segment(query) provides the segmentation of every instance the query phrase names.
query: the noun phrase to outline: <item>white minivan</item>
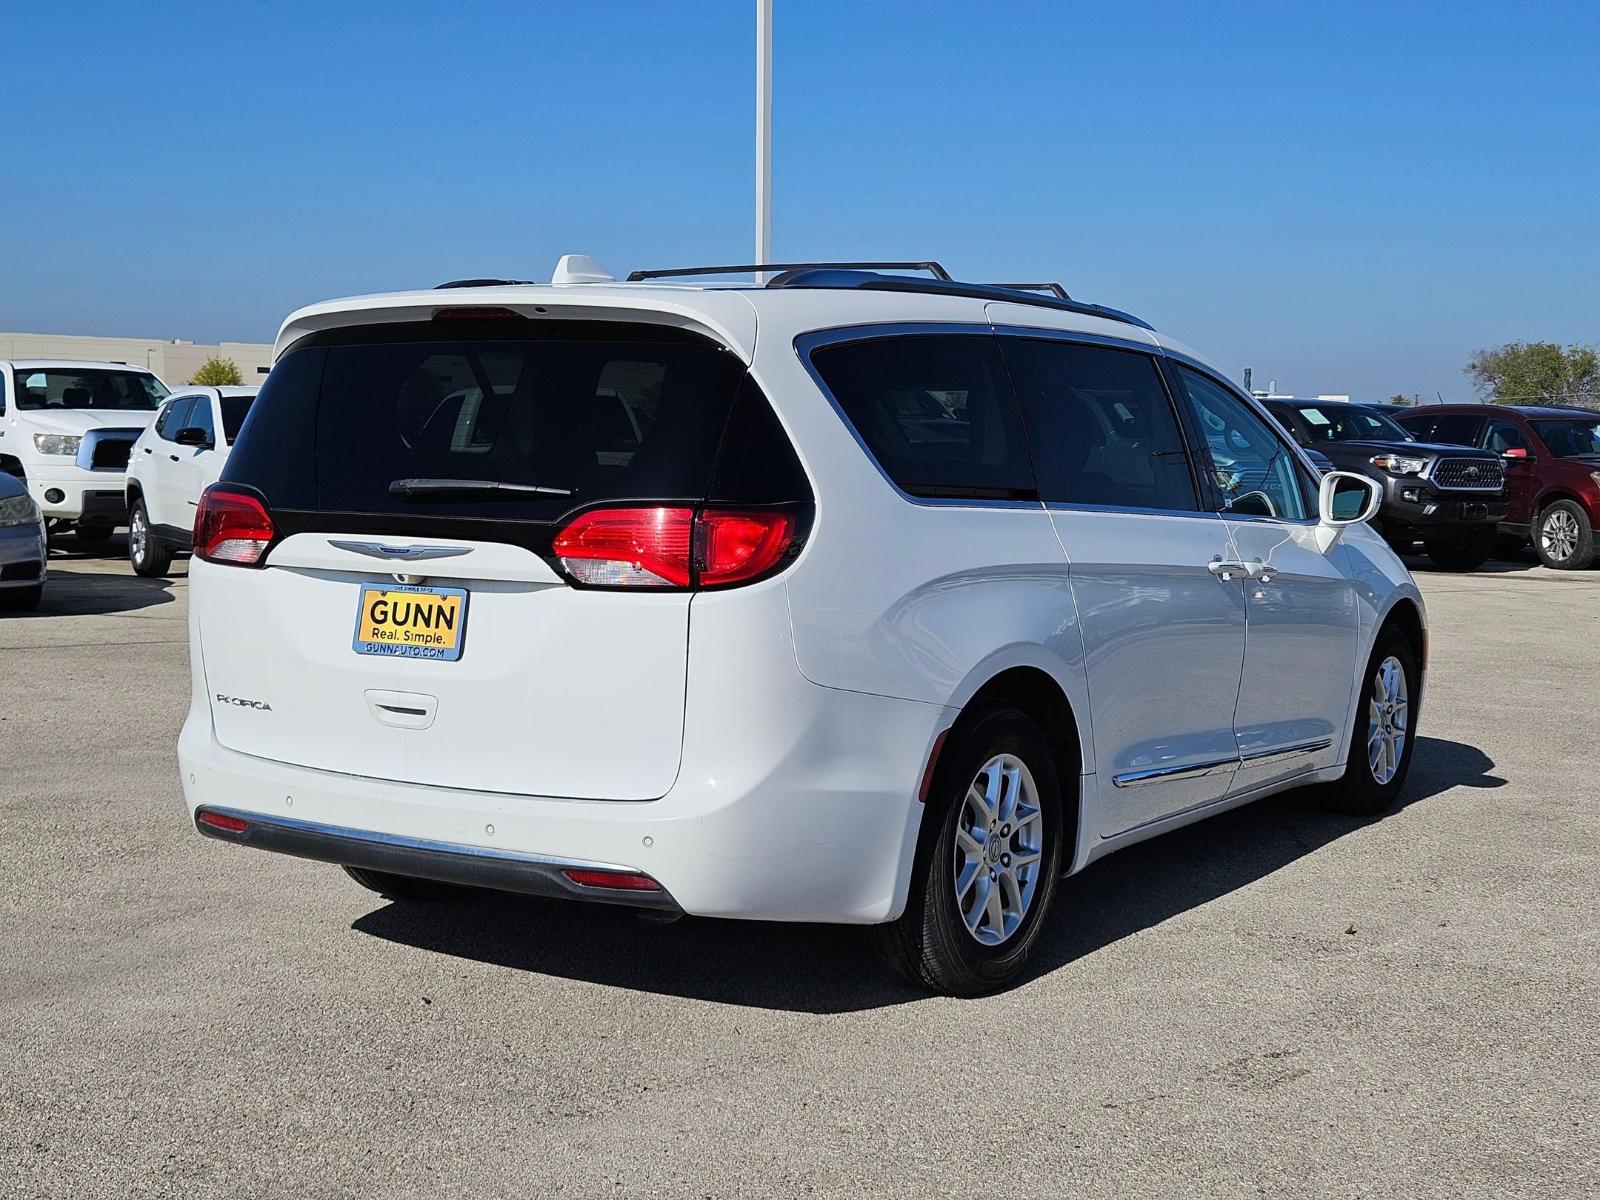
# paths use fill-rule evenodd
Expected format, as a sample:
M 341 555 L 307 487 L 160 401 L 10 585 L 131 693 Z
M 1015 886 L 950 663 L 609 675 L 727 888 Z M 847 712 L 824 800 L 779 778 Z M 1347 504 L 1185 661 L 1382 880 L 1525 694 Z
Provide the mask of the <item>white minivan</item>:
M 130 563 L 137 574 L 151 578 L 168 572 L 173 554 L 190 550 L 195 513 L 201 493 L 219 478 L 233 442 L 242 426 L 259 388 L 252 386 L 190 386 L 171 395 L 162 405 L 154 421 L 134 443 L 129 462 L 126 492 Z
M 1368 524 L 1379 494 L 1364 476 L 1317 472 L 1260 405 L 1199 356 L 1130 315 L 1052 295 L 907 274 L 904 264 L 771 266 L 766 284 L 706 282 L 707 268 L 609 280 L 590 262 L 563 261 L 551 285 L 481 282 L 317 304 L 287 318 L 270 374 L 219 482 L 201 500 L 191 574 L 193 702 L 178 745 L 188 809 L 202 835 L 343 865 L 358 882 L 395 900 L 439 899 L 467 886 L 635 905 L 674 914 L 881 925 L 890 959 L 917 981 L 954 994 L 976 994 L 1014 979 L 1039 937 L 1058 879 L 1119 848 L 1282 789 L 1321 782 L 1348 809 L 1375 815 L 1396 798 L 1411 759 L 1427 649 L 1422 599 L 1402 563 Z

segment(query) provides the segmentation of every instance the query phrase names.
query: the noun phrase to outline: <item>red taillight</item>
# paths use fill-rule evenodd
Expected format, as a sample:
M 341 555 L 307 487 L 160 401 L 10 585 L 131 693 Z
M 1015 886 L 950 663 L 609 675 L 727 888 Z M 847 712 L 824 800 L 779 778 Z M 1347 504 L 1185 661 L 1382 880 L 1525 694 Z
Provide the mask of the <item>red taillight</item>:
M 748 581 L 774 568 L 793 543 L 797 523 L 788 512 L 703 509 L 697 516 L 692 509 L 675 507 L 601 508 L 582 514 L 558 534 L 551 547 L 566 571 L 578 582 L 592 585 L 633 588 L 719 586 Z
M 772 511 L 739 511 L 703 510 L 696 521 L 696 554 L 699 585 L 704 586 L 726 585 L 750 579 L 766 572 L 778 563 L 791 544 L 794 534 L 794 518 L 787 513 Z
M 201 810 L 197 815 L 198 822 L 211 827 L 228 832 L 244 832 L 248 827 L 248 822 L 240 818 L 222 813 L 209 810 Z
M 213 484 L 202 493 L 196 513 L 193 542 L 195 555 L 205 561 L 223 564 L 257 566 L 274 536 L 274 525 L 265 505 L 253 494 L 231 488 L 224 484 Z
M 691 581 L 690 555 L 693 513 L 689 508 L 653 507 L 600 509 L 580 515 L 556 536 L 551 549 L 574 579 L 587 584 L 623 587 L 687 587 Z
M 562 874 L 572 882 L 585 887 L 637 891 L 662 891 L 660 884 L 650 877 L 641 873 L 572 868 L 562 870 Z

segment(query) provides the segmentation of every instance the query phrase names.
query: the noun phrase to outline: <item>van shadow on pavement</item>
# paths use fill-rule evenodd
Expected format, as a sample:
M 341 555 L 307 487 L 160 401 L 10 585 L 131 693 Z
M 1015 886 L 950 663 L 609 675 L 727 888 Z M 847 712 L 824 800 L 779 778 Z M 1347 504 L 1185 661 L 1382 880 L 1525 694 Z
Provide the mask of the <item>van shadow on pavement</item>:
M 757 923 L 689 918 L 659 928 L 643 922 L 628 909 L 475 892 L 449 905 L 390 903 L 354 921 L 353 929 L 395 943 L 513 969 L 666 995 L 796 1012 L 833 1013 L 881 1007 L 923 999 L 923 994 L 896 979 L 878 959 L 869 930 L 856 927 Z M 1368 823 L 1325 811 L 1314 788 L 1302 788 L 1207 820 L 1112 855 L 1062 883 L 1029 977 L 1040 975 L 1256 881 Z M 1490 788 L 1504 786 L 1487 755 L 1462 743 L 1420 737 L 1401 807 L 1421 802 L 1455 786 Z

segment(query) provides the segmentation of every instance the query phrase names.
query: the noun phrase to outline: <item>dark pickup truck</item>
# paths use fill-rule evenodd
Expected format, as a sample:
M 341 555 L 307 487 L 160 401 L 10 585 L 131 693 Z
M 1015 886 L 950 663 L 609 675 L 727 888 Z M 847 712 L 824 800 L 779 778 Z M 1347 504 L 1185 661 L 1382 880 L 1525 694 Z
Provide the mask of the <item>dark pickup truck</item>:
M 1430 559 L 1443 569 L 1458 571 L 1476 570 L 1493 552 L 1498 523 L 1506 519 L 1507 505 L 1503 464 L 1498 456 L 1484 449 L 1419 442 L 1380 410 L 1350 402 L 1268 400 L 1264 405 L 1301 445 L 1325 455 L 1337 469 L 1364 474 L 1378 481 L 1384 489 L 1383 505 L 1373 522 L 1396 550 L 1408 553 L 1419 539 Z

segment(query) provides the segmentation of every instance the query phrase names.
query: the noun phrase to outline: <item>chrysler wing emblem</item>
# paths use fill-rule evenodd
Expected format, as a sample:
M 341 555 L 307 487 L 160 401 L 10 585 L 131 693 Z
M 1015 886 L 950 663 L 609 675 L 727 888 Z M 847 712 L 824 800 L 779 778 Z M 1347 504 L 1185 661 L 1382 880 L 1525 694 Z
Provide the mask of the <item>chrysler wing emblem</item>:
M 376 542 L 335 540 L 329 539 L 330 546 L 380 559 L 395 559 L 410 562 L 460 556 L 470 553 L 472 548 L 468 546 L 430 545 L 388 545 Z

